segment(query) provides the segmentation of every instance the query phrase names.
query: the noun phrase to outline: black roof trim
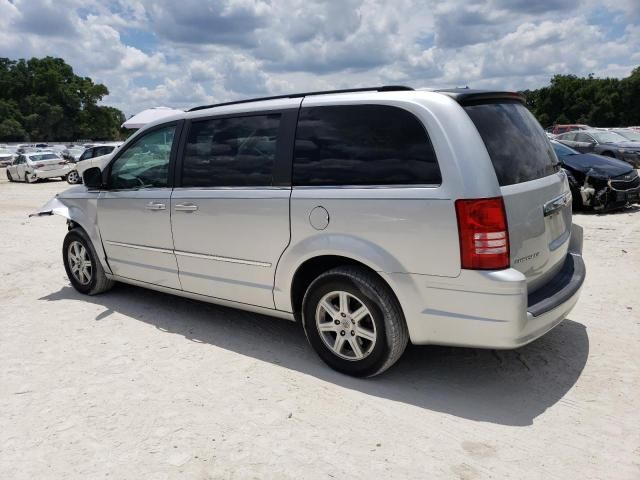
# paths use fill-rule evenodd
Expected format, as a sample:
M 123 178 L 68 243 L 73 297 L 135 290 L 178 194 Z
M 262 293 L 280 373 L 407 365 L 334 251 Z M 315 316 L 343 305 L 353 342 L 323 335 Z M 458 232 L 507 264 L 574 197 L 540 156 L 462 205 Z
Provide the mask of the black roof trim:
M 308 96 L 328 94 L 351 93 L 373 91 L 383 92 L 394 91 L 411 91 L 415 89 L 405 86 L 398 86 L 390 85 L 388 86 L 371 87 L 347 89 L 319 91 L 273 96 L 248 99 L 236 101 L 200 106 L 189 109 L 188 112 L 217 107 L 261 101 L 291 98 L 300 98 Z
M 516 101 L 521 103 L 525 103 L 525 97 L 516 92 L 502 91 L 478 90 L 463 88 L 453 88 L 451 89 L 445 89 L 435 90 L 435 92 L 447 95 L 455 100 L 463 106 L 468 105 L 486 103 L 490 103 L 498 101 Z

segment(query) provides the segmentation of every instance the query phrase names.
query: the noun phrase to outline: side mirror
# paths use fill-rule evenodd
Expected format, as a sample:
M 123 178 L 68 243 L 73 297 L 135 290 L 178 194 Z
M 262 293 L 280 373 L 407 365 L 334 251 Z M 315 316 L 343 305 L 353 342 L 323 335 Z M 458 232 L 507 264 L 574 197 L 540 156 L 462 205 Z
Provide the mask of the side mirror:
M 103 187 L 102 172 L 100 168 L 96 167 L 92 167 L 84 171 L 83 176 L 83 182 L 85 186 L 89 189 L 100 189 Z

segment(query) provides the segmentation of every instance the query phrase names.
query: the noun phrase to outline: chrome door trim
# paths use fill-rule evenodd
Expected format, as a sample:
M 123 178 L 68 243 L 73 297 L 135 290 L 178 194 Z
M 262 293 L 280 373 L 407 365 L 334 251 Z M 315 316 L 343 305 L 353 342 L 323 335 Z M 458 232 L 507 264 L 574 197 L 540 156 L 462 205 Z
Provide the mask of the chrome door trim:
M 178 204 L 174 206 L 174 210 L 176 211 L 189 212 L 197 211 L 199 207 L 195 204 L 189 203 L 186 203 L 182 204 Z
M 105 240 L 105 243 L 114 246 L 137 249 L 168 254 L 174 254 L 173 250 L 159 248 L 155 247 L 151 247 L 133 244 Z
M 268 262 L 263 262 L 251 260 L 241 259 L 229 257 L 224 257 L 213 255 L 201 254 L 189 252 L 179 251 L 175 250 L 174 253 L 178 256 L 197 258 L 209 260 L 219 261 L 231 263 L 235 263 L 255 266 L 264 267 L 271 267 L 272 264 Z
M 234 263 L 262 267 L 271 267 L 272 263 L 252 260 L 234 258 L 188 252 L 158 248 L 112 241 L 106 240 L 105 243 L 114 246 L 150 251 L 168 254 L 174 254 L 178 256 L 197 258 L 208 260 L 219 261 L 230 263 Z

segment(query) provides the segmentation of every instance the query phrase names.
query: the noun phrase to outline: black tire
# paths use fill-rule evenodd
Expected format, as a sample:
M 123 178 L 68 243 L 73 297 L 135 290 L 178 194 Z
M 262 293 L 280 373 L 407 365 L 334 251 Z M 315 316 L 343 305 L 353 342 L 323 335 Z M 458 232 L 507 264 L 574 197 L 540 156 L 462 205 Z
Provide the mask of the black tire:
M 72 170 L 72 171 L 68 173 L 64 179 L 65 180 L 70 184 L 77 184 L 81 183 L 81 180 L 77 170 Z M 72 179 L 76 179 L 73 182 Z
M 6 175 L 9 182 L 14 182 L 14 180 L 11 175 L 9 171 L 7 169 L 6 171 Z
M 302 307 L 302 321 L 307 339 L 325 363 L 341 373 L 359 377 L 370 377 L 381 373 L 393 365 L 401 356 L 407 345 L 409 337 L 405 319 L 399 304 L 392 291 L 379 277 L 363 268 L 355 266 L 342 266 L 330 270 L 322 274 L 311 283 L 304 296 Z M 366 321 L 375 323 L 376 340 L 367 356 L 359 360 L 350 360 L 339 357 L 323 340 L 316 324 L 316 312 L 319 303 L 325 295 L 336 291 L 344 291 L 368 308 L 370 314 Z
M 73 286 L 78 292 L 89 295 L 94 295 L 102 293 L 112 288 L 115 282 L 107 278 L 93 246 L 86 233 L 81 228 L 74 228 L 68 232 L 64 239 L 62 253 L 65 270 L 70 281 Z M 85 284 L 81 283 L 72 273 L 69 257 L 69 246 L 74 242 L 78 242 L 84 246 L 87 251 L 89 259 L 91 262 L 91 277 L 89 282 Z

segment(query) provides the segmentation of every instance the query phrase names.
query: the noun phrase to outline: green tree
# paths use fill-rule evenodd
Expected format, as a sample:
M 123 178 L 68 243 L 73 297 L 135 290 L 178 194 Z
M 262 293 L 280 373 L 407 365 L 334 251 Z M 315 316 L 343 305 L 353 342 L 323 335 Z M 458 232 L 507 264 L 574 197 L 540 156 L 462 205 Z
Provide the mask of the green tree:
M 76 75 L 71 67 L 61 58 L 47 57 L 15 60 L 0 57 L 0 118 L 4 127 L 0 129 L 0 140 L 21 140 L 26 139 L 48 141 L 71 141 L 80 138 L 91 138 L 97 140 L 116 139 L 121 137 L 120 126 L 124 119 L 123 113 L 112 107 L 100 105 L 101 100 L 110 93 L 105 85 L 95 83 L 89 78 Z
M 526 96 L 528 106 L 543 126 L 547 126 L 558 123 L 582 123 L 597 127 L 609 127 L 635 125 L 640 124 L 640 66 L 634 70 L 630 76 L 621 80 L 610 78 L 595 78 L 592 73 L 586 77 L 578 77 L 574 75 L 556 75 L 550 79 L 550 85 L 536 90 L 529 90 L 522 92 Z

